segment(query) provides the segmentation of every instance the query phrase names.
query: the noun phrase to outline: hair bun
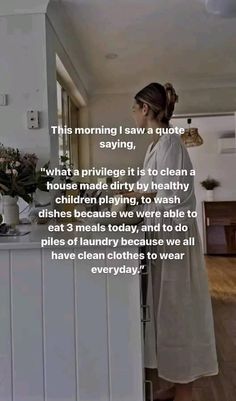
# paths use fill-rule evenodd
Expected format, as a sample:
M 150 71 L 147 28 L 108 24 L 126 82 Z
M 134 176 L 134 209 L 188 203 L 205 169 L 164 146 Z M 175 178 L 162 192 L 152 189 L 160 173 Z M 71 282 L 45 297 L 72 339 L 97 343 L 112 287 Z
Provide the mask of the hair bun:
M 165 112 L 165 116 L 169 122 L 170 118 L 171 119 L 175 106 L 175 103 L 178 102 L 178 96 L 172 84 L 170 83 L 166 83 L 164 86 L 166 93 L 167 99 Z

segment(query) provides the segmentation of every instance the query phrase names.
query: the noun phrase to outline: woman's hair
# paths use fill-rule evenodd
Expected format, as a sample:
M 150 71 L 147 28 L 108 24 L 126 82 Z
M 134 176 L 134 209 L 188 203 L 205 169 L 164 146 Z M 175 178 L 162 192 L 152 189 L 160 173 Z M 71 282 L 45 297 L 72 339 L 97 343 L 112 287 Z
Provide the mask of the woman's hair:
M 175 104 L 178 100 L 178 97 L 171 83 L 166 83 L 164 86 L 158 83 L 151 83 L 145 87 L 136 94 L 134 98 L 138 104 L 142 107 L 144 103 L 148 104 L 153 113 L 155 119 L 159 114 L 159 113 L 164 111 L 164 116 L 161 121 L 168 124 L 172 116 L 174 110 Z

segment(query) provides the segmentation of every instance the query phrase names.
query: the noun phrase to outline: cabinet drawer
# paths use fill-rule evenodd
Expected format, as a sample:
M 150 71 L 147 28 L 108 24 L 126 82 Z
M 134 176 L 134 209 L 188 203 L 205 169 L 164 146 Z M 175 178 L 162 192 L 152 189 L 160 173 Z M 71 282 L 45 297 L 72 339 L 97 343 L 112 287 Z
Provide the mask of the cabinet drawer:
M 206 221 L 207 226 L 215 225 L 220 226 L 227 226 L 231 225 L 231 219 L 229 218 L 220 218 L 208 217 L 207 216 Z

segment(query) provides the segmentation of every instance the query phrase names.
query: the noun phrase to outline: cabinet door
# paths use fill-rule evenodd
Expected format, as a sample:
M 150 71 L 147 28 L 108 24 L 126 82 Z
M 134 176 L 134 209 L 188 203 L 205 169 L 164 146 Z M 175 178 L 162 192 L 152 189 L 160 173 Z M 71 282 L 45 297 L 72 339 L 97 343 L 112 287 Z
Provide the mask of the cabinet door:
M 207 254 L 236 254 L 236 220 L 235 216 L 236 210 L 236 202 L 204 202 L 204 216 L 205 238 L 205 249 Z
M 142 332 L 140 300 L 140 274 L 119 273 L 116 275 L 107 273 L 91 274 L 91 268 L 94 264 L 94 260 L 85 260 L 76 264 L 75 292 L 76 296 L 76 326 L 78 373 L 78 387 L 79 401 L 143 401 L 143 383 L 144 379 L 142 357 Z M 104 260 L 96 260 L 96 266 L 111 266 L 115 267 L 128 266 L 139 267 L 139 260 L 131 260 L 119 259 L 115 257 Z M 116 253 L 123 253 L 125 248 L 116 248 Z M 137 253 L 137 249 L 130 247 L 128 251 Z M 107 254 L 113 252 L 114 248 L 107 248 Z
M 0 344 L 0 371 L 1 375 L 0 398 L 7 401 L 34 400 L 44 401 L 45 395 L 48 400 L 89 401 L 144 401 L 144 381 L 142 353 L 142 329 L 140 299 L 140 274 L 92 274 L 91 269 L 95 260 L 70 261 L 62 260 L 51 260 L 50 249 L 41 249 L 23 250 L 0 251 L 0 299 L 1 303 L 0 324 L 1 329 Z M 120 260 L 119 259 L 96 260 L 96 266 L 128 266 L 139 267 L 139 260 Z M 129 252 L 137 254 L 137 248 L 129 248 Z M 125 247 L 115 249 L 118 253 L 122 253 Z M 94 252 L 99 252 L 100 248 L 93 247 Z M 115 250 L 111 248 L 107 252 Z
M 143 388 L 144 382 L 142 352 L 142 329 L 140 299 L 140 274 L 131 275 L 127 273 L 115 275 L 108 275 L 107 288 L 107 305 L 108 327 L 108 344 L 110 383 L 110 399 L 116 401 L 122 400 L 137 401 L 143 401 Z M 139 260 L 118 260 L 114 258 L 109 260 L 109 265 L 118 267 L 124 265 L 128 266 L 139 267 Z M 137 249 L 133 248 L 129 248 L 129 252 L 137 253 Z M 116 252 L 122 252 L 125 248 L 117 248 Z M 108 249 L 108 253 L 113 249 Z

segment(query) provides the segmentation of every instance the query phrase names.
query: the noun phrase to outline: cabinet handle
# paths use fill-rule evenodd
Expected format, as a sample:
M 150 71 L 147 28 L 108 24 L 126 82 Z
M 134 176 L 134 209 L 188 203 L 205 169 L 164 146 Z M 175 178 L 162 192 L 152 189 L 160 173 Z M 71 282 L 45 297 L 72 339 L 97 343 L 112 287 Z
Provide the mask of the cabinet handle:
M 138 267 L 141 268 L 142 265 L 144 267 L 140 270 L 140 274 L 143 275 L 148 275 L 148 273 L 149 273 L 147 268 L 147 264 L 142 264 Z
M 210 218 L 208 216 L 206 220 L 207 226 L 210 226 Z
M 151 380 L 145 380 L 144 383 L 145 387 L 144 385 L 145 389 L 145 395 L 146 393 L 146 385 L 149 384 L 150 390 L 150 401 L 153 401 L 153 384 Z
M 141 305 L 141 308 L 143 312 L 142 315 L 141 322 L 149 322 L 151 321 L 150 310 L 150 305 Z M 144 311 L 147 310 L 147 317 L 148 318 L 144 319 L 143 315 L 144 317 Z

